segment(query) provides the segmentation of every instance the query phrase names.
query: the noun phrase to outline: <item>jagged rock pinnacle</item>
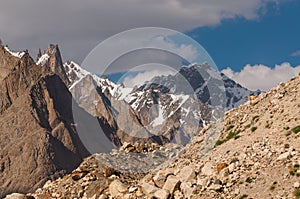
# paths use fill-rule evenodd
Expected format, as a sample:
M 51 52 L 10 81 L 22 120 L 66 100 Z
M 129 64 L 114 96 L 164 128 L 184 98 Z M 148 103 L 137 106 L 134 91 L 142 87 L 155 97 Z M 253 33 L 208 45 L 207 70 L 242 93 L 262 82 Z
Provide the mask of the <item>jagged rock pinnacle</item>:
M 41 50 L 39 47 L 36 59 L 36 61 L 38 61 L 42 55 Z
M 59 48 L 57 44 L 50 44 L 49 48 L 44 51 L 45 53 L 49 55 L 49 59 L 48 60 L 45 64 L 48 69 L 52 72 L 60 76 L 60 77 L 64 82 L 67 85 L 69 85 L 69 81 L 66 74 L 65 69 L 64 70 L 61 54 Z

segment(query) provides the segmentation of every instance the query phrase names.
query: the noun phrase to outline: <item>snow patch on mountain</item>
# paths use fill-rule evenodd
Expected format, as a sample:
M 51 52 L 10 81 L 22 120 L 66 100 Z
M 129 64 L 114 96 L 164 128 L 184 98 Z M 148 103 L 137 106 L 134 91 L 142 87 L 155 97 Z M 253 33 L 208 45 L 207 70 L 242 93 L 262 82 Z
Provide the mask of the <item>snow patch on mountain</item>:
M 155 127 L 161 125 L 162 125 L 165 120 L 163 113 L 164 112 L 163 107 L 160 103 L 158 106 L 158 116 L 154 119 L 150 125 L 153 127 Z
M 22 58 L 25 53 L 26 52 L 17 52 L 13 51 L 6 46 L 3 48 L 12 55 L 19 58 Z
M 119 100 L 125 100 L 128 98 L 128 94 L 132 91 L 132 88 L 126 88 L 122 85 L 113 83 L 113 82 L 106 78 L 102 78 L 95 74 L 92 74 L 84 69 L 79 65 L 73 61 L 69 61 L 64 64 L 64 67 L 69 80 L 71 83 L 69 89 L 73 88 L 75 85 L 79 83 L 82 79 L 88 75 L 91 75 L 96 84 L 101 90 L 104 94 L 104 92 L 108 91 L 111 96 Z
M 38 60 L 36 63 L 38 65 L 43 64 L 48 61 L 48 59 L 51 57 L 47 54 L 43 54 Z

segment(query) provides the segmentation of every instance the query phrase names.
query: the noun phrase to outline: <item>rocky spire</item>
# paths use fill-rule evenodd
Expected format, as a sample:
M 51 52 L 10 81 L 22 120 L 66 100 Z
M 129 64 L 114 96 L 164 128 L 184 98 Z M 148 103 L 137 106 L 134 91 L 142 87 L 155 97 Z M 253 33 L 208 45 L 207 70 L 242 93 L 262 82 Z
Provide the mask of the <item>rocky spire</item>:
M 36 61 L 38 61 L 42 55 L 41 50 L 39 47 L 36 59 Z
M 68 86 L 70 82 L 69 81 L 66 74 L 65 69 L 64 70 L 61 54 L 59 48 L 57 44 L 50 44 L 49 48 L 45 50 L 45 54 L 47 54 L 49 55 L 49 59 L 48 60 L 45 64 L 49 69 L 52 72 L 58 75 L 62 79 L 64 83 Z

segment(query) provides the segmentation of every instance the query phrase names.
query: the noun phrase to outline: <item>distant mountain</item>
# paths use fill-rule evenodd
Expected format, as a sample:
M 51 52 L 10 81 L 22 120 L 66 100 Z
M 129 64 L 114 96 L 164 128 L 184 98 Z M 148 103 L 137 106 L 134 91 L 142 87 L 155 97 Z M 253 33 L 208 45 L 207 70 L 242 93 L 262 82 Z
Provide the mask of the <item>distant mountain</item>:
M 215 106 L 220 104 L 226 110 L 234 108 L 247 101 L 248 96 L 253 95 L 258 95 L 261 91 L 251 91 L 232 80 L 222 73 L 220 74 L 207 63 L 201 64 L 192 64 L 187 67 L 182 67 L 177 74 L 173 75 L 156 77 L 146 84 L 145 87 L 149 87 L 152 84 L 160 85 L 164 85 L 165 90 L 167 87 L 167 92 L 188 94 L 193 95 L 198 99 L 204 103 Z M 213 102 L 212 99 L 219 99 L 220 101 Z
M 220 75 L 206 63 L 202 64 L 194 64 L 187 67 L 182 67 L 180 71 L 174 75 L 156 77 L 138 88 L 127 88 L 120 84 L 116 84 L 105 77 L 102 78 L 83 69 L 74 62 L 70 61 L 64 64 L 64 69 L 68 77 L 70 84 L 69 88 L 76 102 L 85 110 L 94 116 L 100 118 L 100 125 L 97 131 L 103 130 L 103 125 L 110 132 L 108 136 L 113 141 L 116 146 L 120 146 L 123 142 L 142 142 L 140 143 L 155 142 L 161 144 L 169 142 L 173 142 L 185 144 L 196 134 L 213 119 L 212 110 L 217 106 L 223 109 L 227 110 L 237 106 L 247 101 L 248 96 L 258 94 L 241 86 L 222 74 Z M 87 140 L 88 144 L 94 140 Z M 97 152 L 95 148 L 91 150 Z

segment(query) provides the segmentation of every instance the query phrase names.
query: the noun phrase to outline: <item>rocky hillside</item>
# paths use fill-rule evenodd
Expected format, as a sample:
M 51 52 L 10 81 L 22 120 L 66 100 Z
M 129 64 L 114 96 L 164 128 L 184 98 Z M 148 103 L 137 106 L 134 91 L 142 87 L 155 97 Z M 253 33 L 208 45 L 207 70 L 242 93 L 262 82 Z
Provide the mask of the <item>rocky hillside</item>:
M 36 198 L 140 198 L 157 198 L 161 199 L 176 198 L 291 198 L 300 198 L 300 192 L 300 115 L 300 76 L 281 84 L 267 92 L 260 95 L 235 109 L 228 111 L 224 119 L 212 124 L 205 128 L 179 153 L 175 155 L 175 159 L 171 159 L 150 172 L 142 175 L 135 173 L 124 173 L 103 164 L 103 161 L 99 161 L 99 154 L 88 158 L 71 174 L 55 181 L 48 181 L 43 188 L 39 189 L 34 193 L 27 195 Z M 113 151 L 112 156 L 121 157 L 124 149 L 126 154 L 135 148 L 129 145 L 120 151 Z
M 28 192 L 34 190 L 43 184 L 49 179 L 54 179 L 71 171 L 79 165 L 83 158 L 89 154 L 81 142 L 73 125 L 74 123 L 72 113 L 72 97 L 70 93 L 61 78 L 48 69 L 36 64 L 27 52 L 16 53 L 1 45 L 0 48 L 0 136 L 0 199 L 10 192 Z M 53 57 L 52 61 L 55 62 L 52 66 L 56 67 L 57 63 Z

